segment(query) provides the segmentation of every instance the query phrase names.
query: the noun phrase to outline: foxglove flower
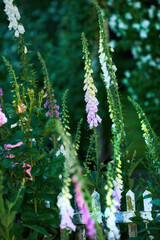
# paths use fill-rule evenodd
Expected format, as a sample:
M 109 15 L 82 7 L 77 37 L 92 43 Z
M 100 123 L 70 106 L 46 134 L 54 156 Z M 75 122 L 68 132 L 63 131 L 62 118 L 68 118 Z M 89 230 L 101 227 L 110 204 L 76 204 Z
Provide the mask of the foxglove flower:
M 1 126 L 7 122 L 7 119 L 4 113 L 1 111 L 3 109 L 0 108 L 0 126 Z
M 47 98 L 45 105 L 44 103 L 44 108 L 48 108 L 48 113 L 47 111 L 46 116 L 49 116 L 50 118 L 53 117 L 52 115 L 52 111 L 53 109 L 53 113 L 55 118 L 60 119 L 59 114 L 60 114 L 58 110 L 59 110 L 59 106 L 56 104 L 56 100 L 55 99 L 51 102 L 53 102 L 53 106 L 52 106 L 51 105 L 49 97 L 47 96 L 47 92 L 44 96 L 44 97 L 48 97 Z M 51 111 L 51 106 L 52 108 L 52 110 Z
M 25 172 L 30 176 L 29 178 L 32 182 L 33 179 L 31 175 L 31 165 L 29 164 L 23 163 L 22 167 L 25 168 Z M 12 167 L 14 167 L 20 163 L 14 162 L 12 165 Z M 8 158 L 13 158 L 16 156 L 10 155 L 12 156 Z M 9 154 L 9 153 L 8 152 L 8 154 Z
M 75 196 L 76 203 L 82 215 L 82 221 L 85 225 L 87 230 L 87 235 L 88 235 L 90 239 L 95 239 L 96 229 L 95 231 L 94 221 L 95 220 L 91 219 L 89 210 L 88 209 L 87 205 L 84 200 L 82 192 L 82 183 L 77 181 L 79 180 L 75 177 L 72 177 L 72 181 L 76 184 L 75 185 L 74 191 L 76 195 Z
M 4 10 L 6 14 L 8 17 L 9 22 L 10 22 L 8 27 L 10 30 L 13 29 L 15 30 L 15 37 L 19 37 L 19 34 L 24 34 L 25 30 L 22 24 L 19 23 L 20 18 L 21 18 L 18 8 L 14 5 L 13 4 L 13 0 L 3 0 L 4 4 L 5 4 L 5 8 Z
M 86 106 L 87 118 L 88 123 L 90 128 L 91 129 L 98 126 L 98 123 L 101 123 L 101 119 L 97 113 L 98 111 L 98 105 L 99 103 L 96 97 L 97 89 L 94 84 L 92 76 L 93 71 L 91 67 L 91 61 L 89 58 L 88 44 L 87 40 L 84 35 L 82 35 L 83 51 L 85 55 L 84 54 L 85 62 L 85 71 L 86 69 L 84 84 L 85 84 L 83 90 L 86 91 L 85 96 L 85 100 L 87 104 Z
M 104 42 L 102 40 L 100 36 L 99 51 L 99 55 L 100 53 L 99 58 L 99 60 L 101 65 L 102 73 L 103 71 L 104 81 L 106 84 L 106 85 L 107 90 L 110 86 L 111 79 L 109 73 L 107 66 L 107 63 L 106 62 L 108 58 L 104 52 L 103 45 L 102 43 Z
M 116 225 L 116 218 L 115 213 L 118 213 L 121 205 L 121 197 L 123 187 L 123 183 L 121 173 L 122 173 L 121 168 L 121 162 L 120 155 L 117 155 L 116 158 L 118 164 L 115 171 L 115 177 L 113 176 L 113 172 L 111 169 L 111 165 L 108 165 L 108 174 L 107 179 L 108 177 L 108 183 L 105 188 L 107 190 L 106 201 L 107 207 L 104 214 L 105 215 L 107 228 L 109 229 L 108 234 L 108 239 L 117 240 L 121 239 L 120 238 L 120 232 Z
M 20 142 L 14 145 L 10 144 L 5 144 L 4 146 L 5 150 L 9 150 L 9 151 L 14 148 L 17 147 L 21 146 L 23 143 L 24 142 Z M 13 155 L 8 152 L 6 156 L 6 158 L 15 158 L 15 155 Z
M 6 156 L 4 157 L 9 158 L 15 158 L 15 155 L 13 155 L 8 152 Z
M 57 205 L 60 211 L 61 218 L 61 222 L 60 226 L 62 229 L 67 228 L 69 228 L 75 231 L 76 227 L 73 223 L 72 221 L 74 213 L 74 209 L 72 207 L 70 203 L 70 199 L 72 198 L 71 194 L 69 192 L 68 183 L 62 188 L 62 192 L 60 194 L 59 192 L 58 198 Z M 67 181 L 70 179 L 66 179 Z
M 105 215 L 107 228 L 109 229 L 108 234 L 108 239 L 117 240 L 121 239 L 120 238 L 120 232 L 116 225 L 116 218 L 115 213 L 118 213 L 120 208 L 121 202 L 121 197 L 122 189 L 123 187 L 121 178 L 116 177 L 116 180 L 113 180 L 113 185 L 114 189 L 113 190 L 111 189 L 110 188 L 109 193 L 106 198 L 106 201 L 108 201 L 107 207 L 104 214 Z
M 0 96 L 3 96 L 3 91 L 1 87 L 0 90 Z
M 99 50 L 99 60 L 101 65 L 102 73 L 103 71 L 104 81 L 106 85 L 106 87 L 108 90 L 112 82 L 112 78 L 115 77 L 115 73 L 117 70 L 116 66 L 113 64 L 112 60 L 109 55 L 108 57 L 104 49 L 103 45 L 104 43 L 102 39 L 103 39 L 102 35 L 103 31 L 101 32 L 100 33 Z M 110 50 L 113 52 L 114 50 L 111 48 Z
M 5 150 L 10 150 L 16 147 L 18 147 L 22 145 L 23 143 L 24 142 L 20 142 L 14 145 L 10 144 L 5 144 L 4 146 Z
M 108 235 L 108 240 L 119 240 L 120 238 L 120 232 L 116 225 L 116 219 L 115 212 L 111 209 L 113 208 L 108 208 L 110 207 L 106 208 L 105 212 L 105 216 L 107 217 L 106 223 L 107 223 L 108 230 L 109 228 Z
M 29 178 L 32 182 L 33 179 L 31 175 L 31 165 L 29 164 L 23 163 L 22 167 L 26 169 L 25 172 L 30 176 Z

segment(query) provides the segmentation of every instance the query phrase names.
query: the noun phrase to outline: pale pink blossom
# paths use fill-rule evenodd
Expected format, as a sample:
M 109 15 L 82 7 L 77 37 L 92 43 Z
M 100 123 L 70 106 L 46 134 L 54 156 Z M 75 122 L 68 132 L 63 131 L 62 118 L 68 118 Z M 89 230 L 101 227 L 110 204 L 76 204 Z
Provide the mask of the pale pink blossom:
M 29 178 L 32 182 L 33 179 L 31 175 L 31 165 L 24 163 L 23 163 L 22 167 L 25 168 L 25 172 L 30 176 Z M 18 162 L 14 162 L 12 165 L 12 167 L 13 167 L 19 164 Z
M 14 145 L 10 144 L 5 144 L 4 146 L 5 150 L 10 150 L 16 147 L 18 147 L 22 145 L 23 143 L 24 142 L 20 142 Z
M 84 198 L 82 192 L 82 183 L 80 182 L 78 182 L 78 178 L 76 177 L 72 177 L 72 180 L 75 184 L 74 193 L 75 191 L 75 199 L 80 212 L 81 212 L 82 216 L 82 221 L 86 226 L 87 231 L 87 235 L 88 235 L 90 239 L 95 239 L 96 229 L 95 231 L 94 221 L 95 220 L 91 219 L 87 204 L 85 203 Z
M 15 155 L 13 155 L 8 152 L 6 156 L 4 157 L 9 158 L 15 158 Z
M 25 168 L 25 172 L 31 177 L 29 178 L 32 182 L 33 179 L 31 175 L 31 165 L 24 163 L 23 163 L 22 167 Z
M 1 110 L 1 107 L 0 109 L 0 126 L 1 126 L 7 122 L 7 119 L 5 115 Z

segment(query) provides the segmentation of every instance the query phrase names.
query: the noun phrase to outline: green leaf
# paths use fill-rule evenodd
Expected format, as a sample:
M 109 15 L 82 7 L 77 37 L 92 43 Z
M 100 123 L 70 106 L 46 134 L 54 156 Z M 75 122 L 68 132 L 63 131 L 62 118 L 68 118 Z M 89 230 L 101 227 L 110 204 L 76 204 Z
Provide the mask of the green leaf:
M 138 233 L 142 233 L 147 231 L 147 229 L 145 228 L 143 228 L 139 230 Z
M 1 163 L 2 168 L 10 168 L 12 165 L 12 163 L 10 159 L 4 159 Z
M 34 159 L 34 162 L 36 162 L 40 160 L 46 156 L 46 153 L 44 151 L 43 153 L 38 156 L 38 157 Z
M 31 175 L 34 176 L 39 176 L 41 173 L 41 169 L 37 166 L 33 166 L 31 170 Z
M 33 234 L 32 232 L 26 240 L 29 240 L 38 239 L 38 234 L 40 233 L 36 232 L 33 232 Z
M 10 140 L 11 143 L 12 141 L 14 145 L 16 141 L 16 143 L 21 141 L 24 135 L 24 131 L 17 131 L 12 137 Z
M 12 228 L 16 213 L 17 212 L 13 212 L 9 214 L 6 213 L 1 215 L 1 223 L 4 227 L 5 225 L 5 228 L 12 230 L 10 229 Z
M 0 237 L 3 237 L 5 240 L 5 232 L 1 226 L 0 227 Z
M 155 199 L 151 201 L 152 204 L 157 206 L 160 207 L 160 199 Z
M 48 237 L 50 237 L 49 233 L 42 227 L 35 225 L 33 225 L 23 224 L 24 227 L 27 227 L 40 233 L 47 236 Z

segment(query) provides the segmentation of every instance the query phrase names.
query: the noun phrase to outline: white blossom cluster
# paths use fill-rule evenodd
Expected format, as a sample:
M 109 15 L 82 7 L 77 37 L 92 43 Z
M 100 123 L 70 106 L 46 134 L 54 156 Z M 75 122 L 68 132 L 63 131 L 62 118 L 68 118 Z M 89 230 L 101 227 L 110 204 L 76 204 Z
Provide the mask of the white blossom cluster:
M 117 9 L 116 14 L 113 10 L 115 7 L 116 0 L 108 0 L 107 4 L 111 12 L 109 20 L 109 25 L 110 29 L 114 32 L 117 37 L 121 37 L 120 42 L 119 39 L 114 40 L 114 46 L 118 45 L 123 48 L 123 46 L 131 50 L 132 55 L 135 62 L 136 68 L 131 71 L 129 76 L 124 76 L 123 82 L 127 88 L 128 91 L 131 95 L 134 100 L 139 100 L 143 98 L 141 93 L 139 89 L 134 90 L 135 84 L 137 83 L 133 79 L 139 78 L 141 83 L 143 84 L 144 80 L 149 83 L 146 88 L 146 95 L 150 85 L 152 85 L 150 79 L 154 78 L 158 85 L 158 72 L 160 69 L 160 58 L 158 52 L 158 45 L 160 37 L 160 11 L 157 6 L 160 4 L 160 0 L 153 2 L 148 6 L 145 2 L 141 1 L 128 0 L 124 0 L 127 7 L 122 13 L 121 6 L 116 6 Z M 151 104 L 158 107 L 160 103 L 158 99 L 159 94 L 158 91 L 149 103 L 147 96 L 145 96 L 144 103 L 145 107 Z M 127 39 L 128 45 L 125 43 L 124 39 Z M 153 36 L 155 36 L 154 45 L 153 42 Z M 139 82 L 139 86 L 141 85 Z M 127 25 L 127 27 L 124 26 Z M 125 38 L 122 37 L 125 36 Z
M 106 62 L 108 58 L 104 52 L 104 51 L 102 43 L 102 39 L 100 37 L 99 52 L 99 59 L 101 66 L 102 71 L 104 76 L 104 80 L 106 84 L 107 90 L 110 86 L 110 82 L 111 78 L 110 79 L 109 73 L 107 68 L 107 64 Z
M 98 114 L 98 108 L 99 102 L 97 98 L 96 97 L 97 89 L 94 84 L 92 76 L 93 71 L 91 67 L 91 60 L 89 59 L 87 59 L 85 63 L 85 70 L 86 70 L 84 82 L 85 86 L 84 84 L 83 90 L 86 91 L 85 96 L 86 107 L 87 117 L 87 121 L 89 125 L 90 130 L 91 129 L 98 126 L 98 123 L 102 123 L 100 122 L 102 121 Z
M 19 37 L 20 34 L 24 34 L 25 30 L 22 24 L 19 23 L 19 21 L 21 17 L 18 9 L 13 3 L 14 0 L 3 0 L 4 4 L 5 4 L 5 8 L 4 10 L 6 14 L 8 17 L 9 22 L 10 22 L 8 27 L 10 30 L 13 29 L 15 30 L 15 37 Z
M 69 181 L 68 183 L 69 179 L 68 177 L 65 181 L 65 185 L 66 184 L 62 189 L 62 192 L 60 193 L 59 194 L 57 198 L 58 198 L 57 205 L 60 211 L 61 218 L 61 222 L 60 226 L 62 229 L 67 228 L 69 228 L 75 231 L 76 227 L 73 223 L 72 221 L 74 214 L 74 209 L 72 207 L 70 203 L 70 198 L 71 200 L 72 196 L 69 192 L 69 187 L 68 189 Z
M 107 209 L 106 207 L 105 213 L 105 217 L 107 217 L 107 221 L 106 221 L 108 229 L 109 227 L 108 238 L 110 240 L 119 240 L 120 238 L 120 232 L 117 226 L 116 225 L 116 218 L 115 214 L 112 210 L 112 209 L 108 207 Z
M 106 82 L 106 88 L 109 89 L 111 83 L 111 79 L 110 72 L 108 72 L 113 70 L 113 73 L 114 75 L 117 69 L 115 65 L 109 66 L 107 66 L 107 62 L 108 58 L 104 51 L 103 47 L 103 43 L 102 45 L 103 41 L 101 37 L 100 36 L 99 51 L 99 59 L 101 66 L 101 68 L 103 73 L 104 79 L 105 84 Z M 114 50 L 111 47 L 112 51 Z
M 122 177 L 118 172 L 117 176 L 113 182 L 111 186 L 113 186 L 113 190 L 112 188 L 108 189 L 107 195 L 106 197 L 107 207 L 105 210 L 104 215 L 107 220 L 106 221 L 107 228 L 109 229 L 108 235 L 108 239 L 112 240 L 116 240 L 120 239 L 120 232 L 117 226 L 116 225 L 116 217 L 115 213 L 116 213 L 119 211 L 120 205 L 121 196 L 123 187 Z M 119 167 L 118 169 L 117 167 L 117 171 L 120 171 Z M 107 186 L 104 188 L 107 189 Z

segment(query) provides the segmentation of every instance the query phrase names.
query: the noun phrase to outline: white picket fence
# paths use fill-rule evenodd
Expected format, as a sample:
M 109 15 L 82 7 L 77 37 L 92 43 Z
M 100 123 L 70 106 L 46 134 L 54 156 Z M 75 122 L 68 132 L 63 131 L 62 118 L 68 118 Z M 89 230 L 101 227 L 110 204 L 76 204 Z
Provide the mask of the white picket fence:
M 129 237 L 136 237 L 138 236 L 137 225 L 130 220 L 130 218 L 136 216 L 136 212 L 135 195 L 130 189 L 126 194 L 126 201 L 127 211 L 121 211 L 117 214 L 116 215 L 116 222 L 120 224 L 121 223 L 129 224 L 128 225 L 128 233 Z M 144 210 L 142 211 L 140 211 L 140 216 L 143 218 L 147 228 L 148 220 L 153 220 L 152 216 L 151 211 L 152 213 L 152 207 L 151 200 L 152 202 L 152 197 L 148 197 L 146 198 L 144 197 L 151 194 L 150 192 L 146 190 L 143 194 L 143 206 Z M 94 211 L 93 214 L 97 214 L 101 219 L 100 212 L 101 214 L 100 200 L 99 202 L 100 197 L 98 193 L 95 190 L 92 195 L 92 203 Z M 76 224 L 78 228 L 78 239 L 81 240 L 86 240 L 85 228 L 80 219 L 80 215 L 78 212 L 76 215 Z M 155 238 L 149 234 L 151 233 L 148 232 L 150 240 L 154 239 Z
M 136 216 L 135 211 L 136 213 L 135 195 L 130 189 L 126 194 L 126 201 L 127 211 L 122 211 L 117 214 L 117 223 L 127 223 L 128 225 L 128 233 L 129 237 L 137 237 L 138 235 L 137 229 L 137 225 L 130 220 L 131 217 L 135 217 Z M 152 217 L 151 211 L 152 213 L 152 207 L 151 200 L 152 202 L 152 197 L 148 197 L 146 198 L 144 197 L 151 194 L 149 191 L 145 190 L 145 191 L 143 194 L 143 205 L 144 211 L 140 211 L 140 215 L 144 220 L 145 223 L 147 228 L 148 221 L 146 220 L 150 220 L 154 219 Z M 155 239 L 150 234 L 149 238 L 150 240 Z M 151 234 L 149 232 L 147 233 Z

